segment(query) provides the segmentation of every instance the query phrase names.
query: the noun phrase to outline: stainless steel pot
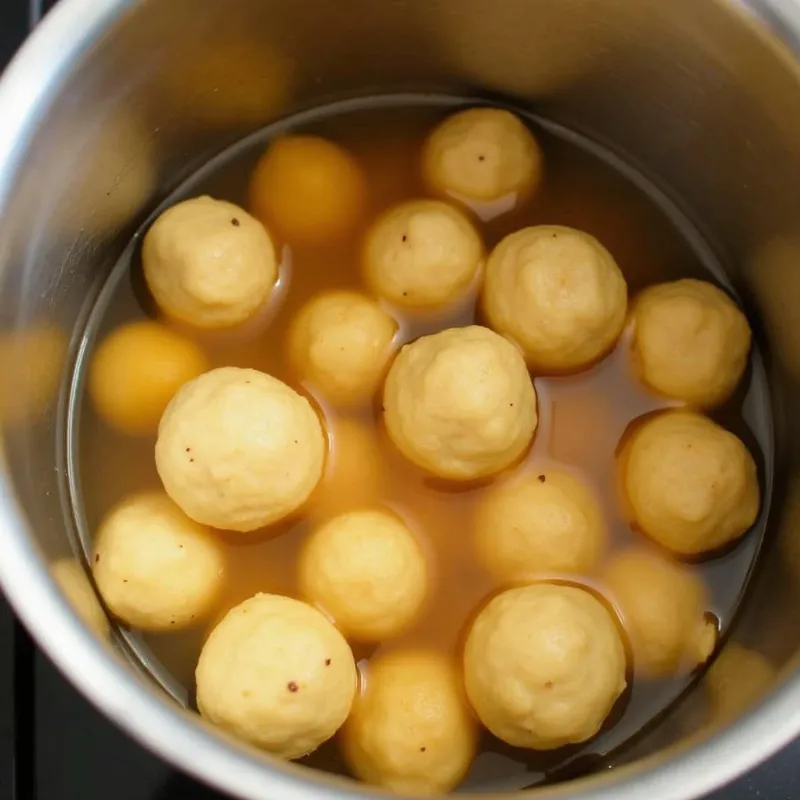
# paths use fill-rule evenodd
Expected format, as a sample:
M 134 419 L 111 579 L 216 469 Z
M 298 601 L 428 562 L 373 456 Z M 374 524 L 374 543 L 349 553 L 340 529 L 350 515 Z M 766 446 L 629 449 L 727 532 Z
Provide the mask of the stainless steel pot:
M 702 685 L 661 723 L 612 760 L 613 770 L 534 792 L 539 798 L 695 798 L 748 769 L 800 733 L 800 674 L 796 673 L 800 592 L 800 422 L 792 411 L 800 386 L 800 1 L 758 0 L 386 0 L 202 0 L 61 0 L 0 81 L 0 302 L 4 468 L 0 485 L 0 580 L 7 595 L 42 647 L 88 698 L 140 742 L 199 778 L 243 798 L 280 800 L 380 795 L 364 786 L 272 760 L 229 739 L 171 700 L 118 644 L 105 644 L 85 627 L 48 574 L 48 564 L 77 548 L 65 470 L 65 380 L 74 362 L 85 314 L 127 238 L 155 201 L 202 160 L 243 134 L 286 113 L 336 97 L 413 89 L 509 96 L 608 145 L 659 182 L 701 225 L 759 320 L 771 378 L 778 446 L 778 483 L 765 550 L 732 638 L 767 657 L 776 671 L 753 678 L 750 661 L 728 646 L 727 675 L 730 711 L 714 716 Z

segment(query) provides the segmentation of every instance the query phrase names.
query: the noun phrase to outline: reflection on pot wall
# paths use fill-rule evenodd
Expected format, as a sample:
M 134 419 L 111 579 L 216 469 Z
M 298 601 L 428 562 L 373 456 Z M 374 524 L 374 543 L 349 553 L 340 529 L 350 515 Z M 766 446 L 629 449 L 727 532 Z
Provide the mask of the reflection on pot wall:
M 490 17 L 480 0 L 399 0 L 389 3 L 351 0 L 346 13 L 325 0 L 240 1 L 232 14 L 229 2 L 149 1 L 133 4 L 67 79 L 26 151 L 9 208 L 0 223 L 3 302 L 0 312 L 4 338 L 37 343 L 30 358 L 6 360 L 19 393 L 37 413 L 7 417 L 5 450 L 11 473 L 44 553 L 51 560 L 70 552 L 74 534 L 64 522 L 65 477 L 63 473 L 63 434 L 55 391 L 68 338 L 74 358 L 82 318 L 125 242 L 156 201 L 203 160 L 242 135 L 286 113 L 327 99 L 372 91 L 439 90 L 510 98 L 606 143 L 665 187 L 707 234 L 751 309 L 761 314 L 773 389 L 780 462 L 772 530 L 747 603 L 733 634 L 736 645 L 709 674 L 707 690 L 691 695 L 665 724 L 639 742 L 629 757 L 662 745 L 741 711 L 729 703 L 734 694 L 753 700 L 795 655 L 800 484 L 791 480 L 799 442 L 796 415 L 782 413 L 796 403 L 800 370 L 800 286 L 796 213 L 800 203 L 800 91 L 794 65 L 767 35 L 753 36 L 748 22 L 722 0 L 629 1 L 625 0 L 495 0 Z

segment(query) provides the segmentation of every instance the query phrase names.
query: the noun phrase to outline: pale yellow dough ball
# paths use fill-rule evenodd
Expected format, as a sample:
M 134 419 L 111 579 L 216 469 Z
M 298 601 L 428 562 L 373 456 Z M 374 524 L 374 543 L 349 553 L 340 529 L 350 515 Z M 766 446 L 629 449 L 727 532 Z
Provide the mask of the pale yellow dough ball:
M 396 636 L 408 629 L 419 616 L 428 592 L 430 579 L 426 557 L 414 534 L 399 517 L 384 509 L 363 509 L 342 514 L 319 526 L 306 542 L 300 556 L 298 569 L 300 589 L 304 597 L 326 612 L 346 636 L 363 641 L 378 641 Z
M 645 551 L 629 550 L 616 555 L 604 571 L 604 585 L 619 610 L 634 651 L 634 666 L 637 674 L 650 677 L 663 677 L 682 671 L 690 671 L 707 660 L 716 646 L 717 626 L 708 613 L 708 596 L 703 582 L 685 568 L 662 557 Z
M 365 423 L 355 419 L 341 417 L 333 419 L 328 428 L 330 445 L 324 475 L 310 500 L 311 512 L 318 516 L 331 516 L 337 513 L 374 505 L 378 499 L 384 479 L 384 467 L 381 457 L 377 435 Z
M 423 149 L 423 174 L 426 182 L 433 191 L 468 201 L 493 201 L 512 195 L 524 197 L 536 189 L 542 178 L 542 153 L 532 134 L 520 119 L 508 111 L 491 108 L 474 108 L 454 114 L 443 121 L 429 136 Z
M 318 294 L 303 306 L 291 323 L 288 339 L 289 359 L 297 376 L 321 392 L 325 399 L 337 405 L 349 405 L 369 399 L 383 375 L 392 352 L 392 345 L 398 326 L 395 320 L 374 301 L 356 292 L 342 290 Z
M 397 305 L 421 308 L 437 306 L 458 300 L 471 285 L 483 264 L 484 248 L 477 230 L 463 212 L 446 203 L 433 200 L 413 200 L 391 209 L 377 220 L 367 235 L 364 252 L 364 262 L 367 281 L 378 295 Z
M 488 260 L 482 299 L 484 310 L 491 328 L 511 338 L 523 349 L 530 366 L 545 372 L 570 372 L 586 367 L 604 355 L 613 347 L 624 327 L 627 308 L 627 287 L 624 277 L 610 253 L 593 236 L 564 226 L 544 225 L 525 228 L 506 237 L 495 247 Z
M 132 435 L 151 434 L 156 431 L 161 417 L 168 403 L 181 386 L 209 369 L 208 359 L 200 346 L 190 339 L 160 323 L 149 321 L 141 321 L 125 325 L 110 333 L 99 345 L 93 356 L 89 373 L 88 391 L 97 412 L 108 425 Z
M 701 407 L 713 407 L 723 402 L 731 395 L 742 376 L 746 366 L 751 340 L 751 331 L 746 317 L 727 294 L 708 282 L 692 279 L 684 279 L 651 287 L 638 296 L 633 306 L 633 322 L 632 355 L 635 366 L 643 382 L 659 393 Z
M 581 588 L 543 583 L 507 590 L 496 597 L 478 614 L 467 637 L 464 655 L 466 690 L 470 703 L 485 726 L 498 738 L 514 746 L 540 750 L 547 750 L 586 741 L 597 733 L 626 686 L 626 656 L 623 641 L 610 611 L 594 595 Z
M 155 450 L 156 467 L 167 492 L 191 519 L 213 527 L 246 532 L 268 525 L 294 512 L 304 504 L 320 480 L 325 460 L 326 446 L 322 425 L 315 411 L 307 400 L 281 381 L 257 370 L 226 367 L 212 370 L 185 385 L 170 402 L 160 422 Z
M 476 516 L 476 550 L 480 562 L 499 581 L 511 581 L 541 573 L 588 573 L 594 567 L 606 544 L 607 530 L 599 500 L 584 482 L 561 470 L 544 469 L 512 478 L 491 488 L 479 507 Z
M 347 762 L 358 778 L 403 794 L 426 795 L 448 792 L 456 786 L 464 776 L 476 752 L 476 734 L 475 725 L 461 693 L 461 678 L 454 666 L 443 654 L 412 650 L 393 652 L 369 662 L 363 694 L 355 702 L 352 715 L 342 730 L 342 747 Z
M 277 595 L 257 594 L 231 610 L 214 629 L 204 644 L 196 670 L 197 706 L 203 717 L 245 741 L 285 759 L 299 758 L 313 751 L 336 732 L 350 713 L 357 686 L 357 671 L 351 650 L 343 637 L 321 612 L 300 601 Z
M 735 540 L 751 527 L 759 512 L 760 494 L 755 462 L 745 446 L 736 436 L 700 414 L 681 410 L 661 413 L 639 424 L 624 445 L 620 460 L 622 485 L 634 523 L 641 531 L 659 544 L 677 554 L 691 556 L 715 550 Z
M 237 205 L 207 196 L 202 196 L 181 202 L 163 212 L 146 233 L 142 248 L 142 261 L 146 282 L 157 304 L 168 316 L 199 328 L 222 328 L 236 325 L 250 318 L 268 298 L 276 282 L 278 271 L 276 252 L 270 236 L 261 223 Z
M 82 566 L 73 558 L 63 558 L 52 565 L 50 569 L 51 575 L 74 610 L 87 626 L 100 637 L 106 637 L 109 632 L 109 622 L 105 612 Z
M 522 356 L 507 340 L 483 326 L 450 329 L 419 339 L 403 348 L 392 366 L 386 381 L 383 400 L 387 433 L 397 448 L 410 460 L 434 475 L 453 480 L 471 480 L 497 473 L 517 461 L 530 445 L 538 420 L 535 391 Z
M 92 566 L 95 583 L 109 610 L 126 624 L 148 631 L 169 631 L 196 624 L 211 611 L 222 587 L 225 570 L 225 559 L 221 547 L 208 529 L 191 520 L 161 491 L 132 496 L 113 508 L 102 521 L 96 536 Z

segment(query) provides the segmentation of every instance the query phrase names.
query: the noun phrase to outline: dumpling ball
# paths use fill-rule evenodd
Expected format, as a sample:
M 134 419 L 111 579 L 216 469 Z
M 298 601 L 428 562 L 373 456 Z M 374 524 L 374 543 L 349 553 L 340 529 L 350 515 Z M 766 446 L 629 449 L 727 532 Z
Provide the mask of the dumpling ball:
M 160 422 L 155 450 L 156 467 L 167 492 L 189 517 L 211 527 L 244 532 L 251 531 L 277 521 L 296 511 L 305 503 L 320 480 L 325 462 L 326 444 L 321 422 L 308 400 L 278 379 L 253 369 L 225 367 L 209 371 L 184 386 L 170 402 Z
M 530 445 L 538 420 L 535 391 L 522 356 L 510 342 L 483 326 L 450 329 L 421 338 L 403 348 L 391 368 L 386 381 L 383 402 L 386 430 L 394 445 L 411 461 L 434 475 L 451 480 L 473 480 L 497 473 L 517 461 Z
M 314 530 L 301 551 L 298 568 L 299 584 L 303 596 L 326 612 L 346 636 L 362 641 L 377 641 L 396 636 L 408 629 L 419 616 L 428 592 L 430 579 L 426 557 L 414 534 L 401 519 L 387 510 L 375 508 L 352 511 L 336 516 Z
M 329 516 L 358 507 L 366 507 L 374 504 L 378 499 L 384 478 L 384 468 L 376 433 L 362 421 L 345 417 L 333 418 L 328 427 L 329 439 L 329 450 L 323 477 L 310 500 L 312 514 L 319 516 Z
M 368 195 L 366 179 L 358 163 L 348 151 L 336 143 L 317 136 L 293 135 L 282 137 L 271 143 L 257 164 L 251 180 L 250 199 L 254 214 L 291 245 L 319 246 L 338 241 L 353 231 L 365 215 Z
M 654 286 L 641 293 L 633 305 L 632 359 L 643 382 L 659 393 L 701 407 L 715 407 L 729 398 L 744 373 L 751 342 L 751 331 L 746 317 L 729 296 L 711 283 L 693 279 L 684 279 Z
M 342 730 L 341 742 L 346 761 L 355 774 L 364 781 L 404 794 L 421 795 L 445 793 L 457 786 L 464 776 L 476 752 L 476 727 L 461 692 L 461 678 L 454 666 L 442 653 L 420 650 L 398 650 L 373 660 L 368 664 L 363 692 L 356 700 L 352 714 Z
M 636 674 L 651 677 L 669 676 L 683 670 L 691 670 L 708 659 L 716 646 L 717 626 L 712 617 L 707 615 L 708 597 L 703 581 L 683 567 L 655 554 L 641 550 L 627 550 L 615 556 L 604 571 L 604 586 L 620 611 L 624 625 L 633 646 Z
M 464 654 L 465 681 L 468 698 L 481 721 L 498 738 L 514 746 L 539 750 L 548 750 L 586 741 L 598 732 L 626 686 L 626 652 L 616 621 L 604 604 L 588 591 L 572 586 L 538 583 L 504 591 L 490 601 L 476 618 L 468 634 Z
M 357 671 L 351 650 L 344 638 L 322 613 L 300 601 L 279 595 L 257 594 L 229 611 L 205 642 L 196 668 L 197 706 L 203 717 L 243 740 L 285 759 L 297 759 L 311 752 L 336 733 L 350 712 L 357 686 Z
M 161 491 L 131 496 L 111 510 L 102 521 L 96 535 L 92 565 L 95 582 L 109 610 L 127 625 L 149 631 L 171 631 L 198 623 L 210 612 L 222 589 L 225 567 L 224 551 L 208 529 L 190 519 Z
M 756 465 L 745 445 L 734 435 L 702 415 L 689 411 L 678 410 L 661 413 L 636 424 L 623 447 L 620 461 L 622 486 L 633 522 L 643 533 L 668 550 L 683 556 L 694 556 L 721 548 L 737 539 L 753 525 L 759 511 L 760 497 Z
M 269 234 L 260 222 L 237 205 L 207 196 L 202 196 L 181 202 L 163 212 L 152 225 L 145 236 L 142 249 L 142 260 L 145 279 L 156 303 L 168 316 L 198 328 L 209 329 L 231 327 L 246 321 L 263 305 L 271 293 L 278 277 L 278 264 L 275 249 Z
M 187 337 L 157 322 L 140 321 L 125 325 L 109 334 L 100 344 L 93 357 L 89 374 L 88 391 L 97 412 L 108 425 L 132 435 L 150 434 L 154 432 L 167 405 L 176 392 L 186 383 L 209 369 L 208 359 L 200 346 Z
M 109 632 L 109 620 L 84 570 L 75 558 L 61 558 L 51 566 L 50 571 L 52 577 L 74 610 L 86 625 L 96 634 L 102 638 L 106 637 Z
M 476 514 L 476 548 L 479 560 L 498 581 L 509 582 L 539 573 L 587 573 L 594 567 L 606 544 L 607 534 L 604 517 L 599 501 L 590 488 L 577 478 L 562 470 L 542 469 L 512 478 L 489 489 Z
M 367 282 L 378 295 L 396 305 L 414 308 L 434 307 L 458 300 L 470 287 L 483 264 L 484 248 L 477 230 L 463 212 L 446 203 L 433 200 L 415 200 L 400 205 L 388 211 L 377 220 L 367 235 L 364 252 L 364 262 Z
M 542 153 L 531 132 L 517 116 L 505 110 L 493 108 L 474 108 L 451 115 L 436 127 L 425 143 L 423 153 L 423 174 L 426 182 L 433 191 L 467 201 L 489 202 L 510 196 L 518 198 L 525 197 L 537 188 L 542 176 Z
M 297 376 L 318 390 L 326 400 L 338 405 L 349 405 L 368 400 L 376 388 L 385 370 L 392 352 L 392 345 L 398 326 L 395 320 L 374 301 L 356 292 L 348 291 L 334 291 L 316 295 L 302 307 L 291 324 L 288 337 L 289 359 Z
M 598 240 L 584 232 L 563 226 L 544 225 L 525 228 L 506 237 L 495 247 L 488 260 L 482 298 L 483 306 L 490 327 L 514 340 L 523 350 L 530 365 L 539 371 L 553 373 L 576 371 L 591 364 L 607 353 L 619 338 L 625 324 L 627 307 L 627 288 L 625 280 L 614 259 Z

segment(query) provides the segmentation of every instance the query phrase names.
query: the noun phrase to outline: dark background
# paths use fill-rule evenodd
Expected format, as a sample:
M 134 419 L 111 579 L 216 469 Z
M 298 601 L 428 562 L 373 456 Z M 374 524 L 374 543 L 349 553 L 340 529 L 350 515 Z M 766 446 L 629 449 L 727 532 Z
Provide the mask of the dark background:
M 180 774 L 134 743 L 96 712 L 62 677 L 35 647 L 0 595 L 0 800 L 222 800 L 222 796 Z M 731 786 L 713 794 L 706 800 L 793 800 L 800 797 L 800 740 Z M 29 24 L 53 3 L 46 0 L 0 0 L 0 70 L 4 67 L 26 35 Z

